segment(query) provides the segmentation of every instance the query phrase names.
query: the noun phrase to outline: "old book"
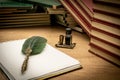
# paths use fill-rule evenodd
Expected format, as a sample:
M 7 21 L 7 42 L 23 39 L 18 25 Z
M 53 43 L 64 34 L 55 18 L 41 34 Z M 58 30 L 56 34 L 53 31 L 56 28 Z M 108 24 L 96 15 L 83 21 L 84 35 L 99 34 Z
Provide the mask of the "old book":
M 59 8 L 55 9 L 47 7 L 48 8 L 45 8 L 46 13 L 51 14 L 65 14 L 66 12 L 67 11 L 63 8 Z
M 54 14 L 55 21 L 56 23 L 64 26 L 68 26 L 68 25 L 65 19 L 67 17 L 65 15 L 61 14 L 56 14 L 55 16 Z
M 89 0 L 75 0 L 78 4 L 79 2 L 78 6 L 79 5 L 84 13 L 85 14 L 87 15 L 85 16 L 89 16 L 88 17 L 91 21 L 93 17 L 93 1 L 91 0 L 87 1 Z
M 77 23 L 72 16 L 73 15 L 71 15 L 68 13 L 64 14 L 66 15 L 60 14 L 55 15 L 55 22 L 58 24 L 63 25 L 63 26 L 72 28 L 74 30 L 81 32 L 83 32 L 82 28 L 80 26 L 79 27 Z
M 116 26 L 120 26 L 119 19 L 120 21 L 120 18 L 118 17 L 116 17 L 108 15 L 102 13 L 96 12 L 94 12 L 94 20 L 100 21 L 101 22 L 105 24 L 108 24 Z
M 93 0 L 93 13 L 94 11 L 93 19 L 91 25 L 92 23 L 91 32 L 90 47 L 89 51 L 92 53 L 93 53 L 98 56 L 101 57 L 106 60 L 112 63 L 118 65 L 116 66 L 120 66 L 120 49 L 119 51 L 120 47 L 120 31 L 119 27 L 120 27 L 119 19 L 119 7 L 117 7 L 119 3 L 119 1 L 117 0 Z M 118 11 L 118 12 L 116 12 L 114 11 Z
M 59 1 L 63 4 L 64 8 L 65 6 L 66 8 L 69 12 L 74 18 L 76 22 L 80 25 L 87 34 L 90 35 L 90 28 L 91 26 L 89 18 L 86 16 L 81 8 L 79 3 L 78 2 L 80 1 L 72 0 L 61 0 Z
M 15 25 L 8 25 L 0 26 L 0 28 L 6 28 L 19 27 L 34 27 L 32 26 L 36 27 L 34 26 L 40 26 L 40 27 L 49 25 L 51 24 L 47 22 L 44 22 L 40 23 L 35 23 L 27 24 Z
M 27 0 L 30 2 L 36 3 L 42 6 L 46 7 L 50 7 L 54 9 L 59 8 L 57 7 L 61 7 L 61 3 L 57 0 Z
M 67 13 L 64 19 L 65 19 L 66 22 L 70 27 L 78 25 L 77 23 L 71 14 Z
M 120 16 L 120 12 L 119 14 L 120 10 L 120 8 L 118 7 L 105 4 L 99 3 L 95 3 L 94 6 L 94 11 L 95 11 L 106 14 L 110 15 L 119 16 Z
M 88 14 L 85 13 L 84 10 L 81 8 L 80 4 L 74 0 L 71 0 L 70 3 L 72 3 L 73 4 L 73 6 L 75 9 L 78 10 L 78 12 L 81 15 L 82 15 L 81 17 L 84 21 L 85 22 L 90 25 L 88 28 L 91 27 L 91 18 L 90 18 L 87 16 Z M 82 17 L 82 16 L 84 16 Z
M 93 44 L 94 44 L 102 48 L 110 53 L 120 57 L 120 49 L 113 46 L 104 42 L 92 37 L 90 43 Z
M 55 15 L 55 18 L 56 20 L 65 24 L 68 24 L 72 26 L 77 25 L 77 24 L 73 17 L 71 17 L 73 16 L 68 13 L 64 14 L 66 15 L 60 14 Z
M 92 29 L 97 30 L 98 28 L 99 32 L 100 30 L 102 34 L 102 32 L 117 38 L 120 38 L 120 30 L 118 26 L 106 25 L 102 23 L 101 24 L 98 20 L 98 22 L 96 21 L 92 21 Z
M 116 66 L 120 67 L 120 57 L 112 55 L 112 54 L 99 47 L 95 45 L 91 44 L 92 48 L 91 46 L 89 51 L 94 54 L 98 56 L 99 57 L 100 57 L 109 62 L 116 65 Z
M 20 14 L 6 14 L 0 15 L 0 28 L 13 27 L 18 27 L 29 26 L 33 26 L 46 25 L 50 25 L 51 21 L 50 23 L 50 15 L 45 13 L 24 13 Z
M 17 2 L 12 0 L 7 0 L 3 1 L 0 1 L 0 12 L 1 10 L 0 14 L 4 14 L 13 13 L 24 13 L 28 11 L 29 9 L 29 11 L 35 9 L 33 8 L 34 6 L 32 4 L 26 3 Z
M 120 5 L 120 1 L 118 0 L 94 0 L 94 2 L 100 3 L 113 6 L 119 6 Z
M 0 1 L 0 8 L 14 8 L 25 9 L 29 9 L 33 8 L 33 5 L 28 3 L 23 3 L 10 0 L 6 1 Z
M 91 32 L 91 36 L 94 37 L 95 37 L 110 44 L 113 46 L 119 47 L 120 49 L 120 39 L 113 37 L 110 35 L 104 34 L 106 33 L 99 32 L 95 30 L 92 30 Z
M 11 80 L 25 80 L 32 79 L 30 80 L 40 79 L 44 79 L 60 74 L 71 71 L 77 69 L 81 68 L 81 63 L 77 60 L 62 52 L 54 48 L 48 44 L 46 46 L 42 52 L 42 53 L 37 55 L 31 56 L 30 56 L 28 64 L 28 67 L 25 73 L 23 74 L 21 74 L 21 67 L 23 62 L 25 58 L 25 55 L 21 52 L 22 46 L 25 40 L 14 40 L 16 41 L 12 41 L 4 42 L 0 43 L 0 67 L 8 77 Z

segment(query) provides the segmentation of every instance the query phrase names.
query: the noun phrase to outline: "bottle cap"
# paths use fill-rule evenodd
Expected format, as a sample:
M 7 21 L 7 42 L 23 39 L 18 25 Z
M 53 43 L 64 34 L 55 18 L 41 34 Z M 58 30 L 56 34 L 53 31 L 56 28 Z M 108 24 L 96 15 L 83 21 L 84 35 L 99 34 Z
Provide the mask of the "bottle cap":
M 72 29 L 70 28 L 66 28 L 66 34 L 71 34 L 72 33 Z

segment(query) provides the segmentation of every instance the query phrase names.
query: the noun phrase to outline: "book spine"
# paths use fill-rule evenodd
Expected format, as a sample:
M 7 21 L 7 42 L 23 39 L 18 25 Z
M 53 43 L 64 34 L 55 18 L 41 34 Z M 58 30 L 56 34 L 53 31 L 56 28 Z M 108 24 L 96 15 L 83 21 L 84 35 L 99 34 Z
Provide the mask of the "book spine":
M 81 11 L 81 7 L 73 0 L 69 1 L 69 2 L 74 9 L 77 14 L 81 16 L 80 17 L 83 21 L 84 22 L 88 25 L 89 26 L 87 26 L 90 31 L 91 25 L 91 21 L 89 21 L 89 20 L 82 10 Z
M 104 11 L 102 10 L 94 9 L 94 12 L 98 12 L 99 13 L 108 15 L 116 17 L 119 17 L 120 19 L 120 14 L 115 13 L 111 12 Z
M 106 52 L 104 53 L 112 56 L 119 60 L 120 60 L 120 56 L 117 55 L 101 47 L 93 43 L 88 44 L 94 48 L 96 48 L 101 51 Z M 96 53 L 97 53 L 97 52 L 96 51 Z
M 72 4 L 71 1 L 65 0 L 60 0 L 60 1 L 63 5 L 71 14 L 74 18 L 76 22 L 80 25 L 81 25 L 81 26 L 86 33 L 90 36 L 90 29 L 91 25 L 87 24 L 87 23 L 84 18 L 74 6 L 76 6 Z
M 83 4 L 85 3 L 80 0 L 74 0 L 75 2 L 80 8 L 89 19 L 92 20 L 93 17 L 93 13 L 85 4 Z M 88 8 L 89 11 L 92 15 L 91 15 L 85 10 L 81 4 L 82 4 L 87 8 Z
M 102 51 L 101 51 L 98 49 L 94 51 L 94 49 L 95 49 L 97 48 L 93 47 L 88 51 L 91 53 L 105 60 L 118 67 L 120 67 L 120 60 L 119 60 L 112 56 L 108 54 L 107 56 L 106 52 Z M 101 52 L 98 52 L 99 51 Z
M 119 19 L 120 18 L 111 16 L 104 14 L 100 14 L 102 13 L 95 12 L 94 15 L 94 19 L 92 20 L 97 21 L 99 22 L 107 25 L 111 25 L 120 27 Z
M 120 49 L 120 45 L 118 45 L 114 43 L 109 41 L 96 36 L 92 35 L 91 34 L 91 38 L 94 38 L 98 40 L 108 44 L 117 48 Z
M 94 54 L 114 64 L 120 67 L 120 49 L 119 51 L 120 47 L 120 34 L 119 36 L 120 28 L 120 24 L 119 22 L 120 18 L 120 14 L 118 12 L 114 12 L 115 9 L 115 11 L 117 10 L 119 11 L 118 7 L 117 9 L 115 8 L 119 6 L 118 5 L 112 6 L 110 5 L 116 4 L 120 4 L 115 1 L 115 2 L 111 0 L 94 0 L 94 2 L 93 2 L 95 5 L 93 9 L 94 13 L 93 19 L 92 21 L 91 36 L 90 35 L 91 39 L 89 44 L 90 46 L 90 47 L 89 51 Z M 110 10 L 107 10 L 105 9 L 109 9 Z M 102 9 L 103 7 L 104 9 Z M 112 11 L 111 9 L 112 7 Z
M 15 14 L 11 13 L 13 14 L 7 14 L 9 15 L 3 14 L 5 15 L 0 15 L 1 16 L 0 19 L 0 28 L 13 27 L 18 27 L 29 26 L 33 26 L 46 25 L 50 25 L 50 15 L 49 14 L 45 14 L 41 13 L 43 14 L 37 13 L 30 13 L 24 14 L 26 13 L 22 14 Z M 35 14 L 37 15 L 34 15 Z
M 103 33 L 107 35 L 111 35 L 109 36 L 120 39 L 120 35 L 117 35 L 103 30 L 93 27 L 92 26 L 92 30 L 94 30 L 98 32 Z M 119 33 L 118 32 L 118 34 L 119 34 Z
M 94 3 L 100 3 L 104 5 L 109 5 L 115 7 L 119 7 L 120 3 L 120 1 L 118 0 L 93 0 Z
M 115 24 L 108 22 L 95 18 L 93 18 L 93 21 L 103 24 L 107 25 L 111 27 L 116 27 L 114 28 L 120 29 L 120 25 Z
M 111 46 L 111 45 L 99 40 L 95 38 L 91 38 L 91 39 L 90 43 L 94 44 L 112 53 L 118 56 L 120 56 L 120 50 L 117 48 L 113 46 Z

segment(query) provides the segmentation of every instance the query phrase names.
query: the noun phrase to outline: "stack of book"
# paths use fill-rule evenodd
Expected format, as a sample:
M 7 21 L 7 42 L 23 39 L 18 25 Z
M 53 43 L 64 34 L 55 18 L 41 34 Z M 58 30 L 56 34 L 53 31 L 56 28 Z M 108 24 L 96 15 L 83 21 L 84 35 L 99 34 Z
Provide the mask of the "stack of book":
M 60 7 L 62 6 L 61 3 L 57 0 L 27 0 L 27 3 L 31 3 L 35 5 L 37 5 L 38 9 L 39 7 L 38 12 L 40 10 L 44 10 L 42 11 L 47 13 L 50 14 L 57 13 L 55 14 L 60 13 L 62 12 L 63 14 L 64 12 L 63 8 Z
M 79 25 L 83 28 L 86 33 L 88 33 L 88 34 L 90 38 L 90 49 L 89 51 L 101 57 L 106 60 L 115 64 L 118 66 L 120 66 L 120 11 L 119 4 L 120 6 L 120 1 L 116 0 L 95 0 L 92 2 L 92 0 L 60 0 L 60 1 L 63 5 L 70 13 L 74 18 Z M 94 4 L 92 6 L 91 2 L 92 3 Z
M 66 14 L 59 14 L 55 15 L 55 22 L 58 24 L 62 25 L 66 27 L 69 27 L 79 32 L 83 32 L 83 30 L 74 19 L 71 14 L 70 14 L 66 12 Z
M 80 26 L 79 28 L 77 22 L 73 19 L 72 15 L 66 10 L 58 0 L 28 0 L 29 2 L 39 5 L 39 6 L 43 11 L 44 9 L 44 12 L 50 15 L 51 15 L 51 22 L 52 24 L 56 24 L 56 23 L 67 27 L 71 27 L 71 28 L 76 30 L 80 32 L 82 32 L 82 30 Z
M 69 12 L 74 18 L 75 20 L 79 25 L 80 27 L 81 25 L 81 27 L 84 31 L 85 32 L 90 36 L 91 26 L 92 19 L 93 17 L 93 13 L 91 9 L 86 5 L 85 4 L 84 0 L 60 0 L 60 1 L 63 5 Z M 93 0 L 89 0 L 90 4 L 92 1 Z
M 93 7 L 94 13 L 94 18 L 92 22 L 91 38 L 90 45 L 91 46 L 90 51 L 91 52 L 101 57 L 106 60 L 111 62 L 119 66 L 120 66 L 120 11 L 119 4 L 120 6 L 120 1 L 116 0 L 94 0 L 94 9 Z
M 50 25 L 50 15 L 49 15 L 45 13 L 24 13 L 20 14 L 6 14 L 0 15 L 0 28 L 13 27 L 18 27 L 33 26 L 48 25 Z
M 36 11 L 36 7 L 32 6 L 35 4 L 32 4 L 20 2 L 10 0 L 6 0 L 4 1 L 0 1 L 0 28 L 13 27 L 17 27 L 32 26 L 46 25 L 50 25 L 51 21 L 50 23 L 50 15 L 45 13 L 37 13 Z
M 65 19 L 66 15 L 64 14 L 58 14 L 56 15 L 55 16 L 55 23 L 65 26 L 69 26 L 68 25 Z

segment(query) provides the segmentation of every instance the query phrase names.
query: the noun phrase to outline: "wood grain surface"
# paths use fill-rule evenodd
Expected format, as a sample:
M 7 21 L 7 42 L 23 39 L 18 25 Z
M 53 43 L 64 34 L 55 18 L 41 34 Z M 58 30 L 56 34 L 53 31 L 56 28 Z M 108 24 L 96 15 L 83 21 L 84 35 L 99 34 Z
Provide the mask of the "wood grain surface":
M 73 31 L 72 34 L 73 38 L 73 42 L 77 44 L 76 45 L 74 49 L 57 48 L 60 50 L 64 52 L 70 56 L 71 56 L 76 59 L 80 61 L 83 67 L 82 69 L 77 70 L 64 74 L 54 77 L 53 77 L 47 80 L 120 80 L 120 68 L 119 68 L 112 64 L 94 55 L 89 52 L 88 53 L 89 47 L 89 38 L 86 34 L 80 33 L 76 31 Z M 65 27 L 61 26 L 36 26 L 38 27 L 33 27 L 11 28 L 0 29 L 0 42 L 15 40 L 23 39 L 28 38 L 32 36 L 41 36 L 45 37 L 48 41 L 49 42 L 47 43 L 56 48 L 55 45 L 57 42 L 58 44 L 59 35 L 65 35 Z M 7 80 L 7 79 L 4 74 L 0 71 L 0 80 Z

